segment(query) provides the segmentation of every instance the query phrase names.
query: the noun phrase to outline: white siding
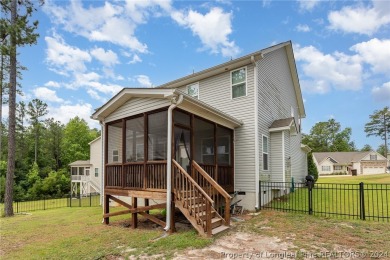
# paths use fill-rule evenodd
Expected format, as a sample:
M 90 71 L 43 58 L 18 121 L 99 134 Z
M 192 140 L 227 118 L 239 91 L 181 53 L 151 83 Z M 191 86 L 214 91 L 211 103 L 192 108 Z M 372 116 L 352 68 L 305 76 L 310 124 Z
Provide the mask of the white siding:
M 291 156 L 291 152 L 290 135 L 289 131 L 284 131 L 284 145 L 285 151 L 284 155 L 285 169 L 285 182 L 291 182 L 292 173 L 291 172 L 291 161 L 292 163 Z
M 90 172 L 91 180 L 98 185 L 102 191 L 101 187 L 102 163 L 102 143 L 101 138 L 100 138 L 90 144 L 90 161 L 91 167 Z M 98 173 L 99 173 L 98 177 L 95 177 L 95 168 L 98 168 Z
M 283 168 L 282 161 L 283 163 L 282 142 L 282 132 L 274 132 L 276 133 L 271 133 L 270 138 L 270 166 L 271 176 L 270 180 L 274 182 L 283 182 Z M 268 174 L 266 170 L 265 172 L 262 167 L 261 170 L 264 174 Z
M 258 115 L 260 148 L 262 145 L 261 135 L 268 135 L 270 126 L 274 120 L 291 117 L 292 109 L 295 119 L 295 123 L 299 129 L 298 105 L 287 57 L 285 49 L 283 48 L 267 54 L 262 59 L 257 62 L 258 72 L 258 103 L 259 101 Z M 301 140 L 301 134 L 290 135 L 290 149 L 292 176 L 302 176 L 307 171 L 304 169 L 305 163 L 300 146 Z M 282 167 L 273 167 L 271 174 L 281 174 Z M 266 179 L 269 173 L 262 171 L 263 167 L 260 166 L 261 179 Z M 270 155 L 272 161 L 276 157 L 281 157 L 277 154 L 273 154 L 277 151 L 272 151 Z M 260 159 L 260 164 L 263 162 Z
M 143 98 L 133 98 L 128 101 L 107 117 L 105 120 L 106 123 L 109 122 L 124 118 L 135 115 L 145 112 L 169 106 L 170 104 L 168 99 Z
M 216 108 L 234 117 L 243 121 L 243 126 L 239 127 L 235 129 L 234 149 L 235 162 L 235 189 L 240 191 L 251 192 L 255 192 L 255 181 L 254 134 L 254 65 L 247 65 L 247 96 L 232 99 L 231 94 L 230 71 L 216 76 L 199 81 L 199 92 L 200 100 L 207 103 Z M 183 86 L 178 89 L 186 93 L 186 86 Z

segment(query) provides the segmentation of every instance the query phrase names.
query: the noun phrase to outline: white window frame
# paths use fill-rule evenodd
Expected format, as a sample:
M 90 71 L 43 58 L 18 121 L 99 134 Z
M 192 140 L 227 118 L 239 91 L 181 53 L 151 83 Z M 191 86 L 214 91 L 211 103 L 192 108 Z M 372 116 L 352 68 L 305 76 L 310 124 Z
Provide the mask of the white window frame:
M 265 135 L 262 135 L 262 159 L 263 171 L 269 171 L 270 162 L 269 153 L 269 137 Z M 267 151 L 264 151 L 264 136 L 267 140 Z M 265 153 L 267 156 L 267 169 L 265 169 L 264 156 Z
M 199 83 L 200 82 L 198 82 L 191 84 L 187 85 L 186 90 L 187 90 L 187 94 L 192 97 L 199 100 L 200 98 Z M 197 96 L 190 95 L 189 92 L 189 88 L 192 87 L 196 87 L 197 89 Z
M 375 154 L 370 154 L 370 160 L 377 160 L 377 155 Z
M 245 67 L 238 68 L 234 70 L 230 71 L 230 85 L 231 99 L 236 99 L 244 97 L 246 97 L 248 93 L 248 83 L 247 85 L 248 77 L 247 78 L 248 74 L 247 66 L 243 66 Z M 245 95 L 237 97 L 233 97 L 233 81 L 232 76 L 233 72 L 235 72 L 241 70 L 241 69 L 245 69 Z M 235 84 L 235 85 L 242 84 L 242 83 L 243 82 Z
M 335 165 L 334 168 L 335 172 L 337 170 L 338 171 L 342 170 L 342 166 L 338 165 Z
M 99 168 L 95 168 L 95 177 L 98 177 L 99 175 Z
M 119 162 L 119 150 L 115 149 L 113 150 L 112 151 L 112 162 L 114 163 Z M 117 159 L 116 160 L 113 158 L 117 157 Z M 117 155 L 114 154 L 116 151 Z
M 324 165 L 321 167 L 321 171 L 326 172 L 324 171 L 329 171 L 330 172 L 331 171 L 331 167 L 328 165 Z

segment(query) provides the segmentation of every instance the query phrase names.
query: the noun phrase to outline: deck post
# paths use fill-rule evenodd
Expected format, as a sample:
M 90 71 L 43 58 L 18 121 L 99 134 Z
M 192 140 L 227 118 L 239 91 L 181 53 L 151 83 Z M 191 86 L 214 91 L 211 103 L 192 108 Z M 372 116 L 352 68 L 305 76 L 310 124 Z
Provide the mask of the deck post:
M 133 229 L 137 228 L 137 213 L 132 213 L 132 220 L 131 218 L 132 225 L 131 225 Z M 137 197 L 132 197 L 132 204 L 133 208 L 135 208 L 136 210 L 137 206 Z
M 110 195 L 105 195 L 104 198 L 104 214 L 108 214 L 109 212 L 109 201 Z M 108 225 L 109 223 L 109 217 L 105 217 L 107 218 L 104 218 L 104 224 Z
M 176 231 L 175 226 L 175 204 L 173 200 L 171 203 L 171 224 L 169 232 L 171 234 L 175 232 Z M 174 193 L 172 197 L 173 199 L 174 195 Z M 168 208 L 168 205 L 167 206 Z
M 144 199 L 144 204 L 145 208 L 147 206 L 149 206 L 149 199 L 145 198 Z M 147 210 L 146 213 L 149 214 L 149 210 Z

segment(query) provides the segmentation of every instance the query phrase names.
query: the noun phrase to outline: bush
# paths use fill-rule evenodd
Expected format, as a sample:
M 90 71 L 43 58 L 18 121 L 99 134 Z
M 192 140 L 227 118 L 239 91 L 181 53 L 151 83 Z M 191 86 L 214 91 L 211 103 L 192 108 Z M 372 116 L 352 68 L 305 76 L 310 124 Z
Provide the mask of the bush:
M 318 170 L 314 162 L 313 158 L 312 153 L 308 153 L 307 155 L 308 169 L 308 175 L 312 175 L 314 178 L 316 182 L 318 179 Z

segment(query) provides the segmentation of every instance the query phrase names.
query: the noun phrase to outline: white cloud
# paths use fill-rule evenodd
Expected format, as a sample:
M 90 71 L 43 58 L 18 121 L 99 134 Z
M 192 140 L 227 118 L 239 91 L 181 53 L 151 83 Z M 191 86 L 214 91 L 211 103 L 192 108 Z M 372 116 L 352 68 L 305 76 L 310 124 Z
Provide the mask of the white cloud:
M 309 26 L 305 24 L 303 25 L 300 24 L 296 26 L 296 30 L 299 32 L 309 32 L 311 30 Z
M 140 87 L 144 87 L 147 88 L 152 87 L 152 83 L 148 76 L 144 75 L 138 75 L 136 76 L 135 77 L 136 81 L 142 86 Z
M 64 75 L 68 75 L 68 72 L 73 72 L 78 71 L 82 72 L 86 70 L 85 62 L 91 62 L 91 57 L 89 53 L 78 48 L 67 44 L 64 41 L 60 36 L 54 34 L 54 37 L 44 37 L 48 47 L 46 51 L 47 56 L 46 60 L 48 64 L 54 67 L 53 69 L 57 71 L 60 74 Z
M 40 99 L 44 101 L 60 103 L 63 103 L 64 101 L 63 99 L 58 97 L 56 93 L 56 91 L 49 89 L 45 87 L 39 87 L 35 89 L 34 88 L 33 92 L 36 98 Z
M 128 62 L 128 64 L 136 64 L 134 63 L 142 62 L 142 59 L 136 54 L 135 53 L 131 61 Z
M 117 54 L 111 50 L 106 51 L 102 48 L 98 48 L 96 47 L 90 51 L 91 55 L 96 59 L 100 61 L 104 66 L 110 67 L 114 65 L 119 63 Z
M 96 100 L 101 101 L 103 103 L 104 103 L 108 100 L 107 99 L 102 97 L 95 91 L 91 89 L 88 89 L 87 92 L 90 96 L 91 97 Z
M 44 84 L 44 86 L 58 88 L 60 87 L 60 84 L 58 82 L 52 81 L 48 81 L 48 82 Z
M 360 5 L 355 7 L 347 6 L 338 11 L 333 11 L 328 14 L 328 19 L 330 23 L 329 28 L 333 30 L 346 32 L 349 33 L 356 33 L 360 34 L 371 35 L 379 30 L 381 27 L 390 23 L 390 12 L 387 1 L 374 1 L 373 7 L 362 6 Z
M 83 119 L 87 122 L 90 127 L 96 128 L 100 128 L 98 121 L 93 120 L 89 117 L 93 114 L 94 110 L 92 107 L 92 105 L 87 103 L 82 103 L 84 104 L 65 105 L 61 105 L 58 107 L 50 107 L 50 110 L 48 116 L 47 114 L 47 118 L 54 118 L 64 124 L 68 123 L 70 119 L 71 119 L 77 116 Z
M 294 46 L 296 59 L 299 63 L 305 75 L 304 79 L 302 81 L 302 88 L 308 92 L 323 93 L 329 92 L 331 88 L 342 90 L 357 90 L 361 89 L 362 83 L 361 77 L 363 68 L 360 62 L 360 58 L 356 55 L 351 56 L 338 52 L 331 54 L 325 54 L 316 49 L 315 47 L 311 46 L 306 47 Z
M 321 0 L 298 0 L 299 6 L 301 10 L 306 11 L 310 11 L 314 9 L 319 3 L 320 5 Z
M 370 64 L 372 67 L 372 71 L 376 73 L 383 73 L 390 76 L 390 39 L 379 40 L 375 38 L 368 41 L 357 44 L 351 47 L 350 49 L 358 53 L 361 57 L 363 62 Z
M 116 81 L 120 80 L 124 80 L 124 77 L 120 75 L 115 74 L 115 73 L 112 69 L 108 68 L 103 68 L 104 75 L 106 78 L 110 78 Z
M 175 11 L 171 13 L 171 17 L 180 25 L 191 30 L 193 34 L 199 37 L 203 45 L 203 49 L 209 50 L 213 53 L 222 53 L 223 56 L 228 57 L 234 57 L 240 53 L 240 49 L 236 45 L 234 41 L 230 41 L 228 37 L 232 32 L 232 27 L 231 23 L 232 17 L 232 13 L 226 13 L 221 8 L 215 7 L 210 9 L 210 11 L 204 15 L 194 10 L 184 11 Z
M 371 92 L 375 101 L 380 102 L 385 102 L 389 103 L 390 99 L 390 82 L 387 82 L 382 85 L 383 86 L 378 87 L 374 87 Z

